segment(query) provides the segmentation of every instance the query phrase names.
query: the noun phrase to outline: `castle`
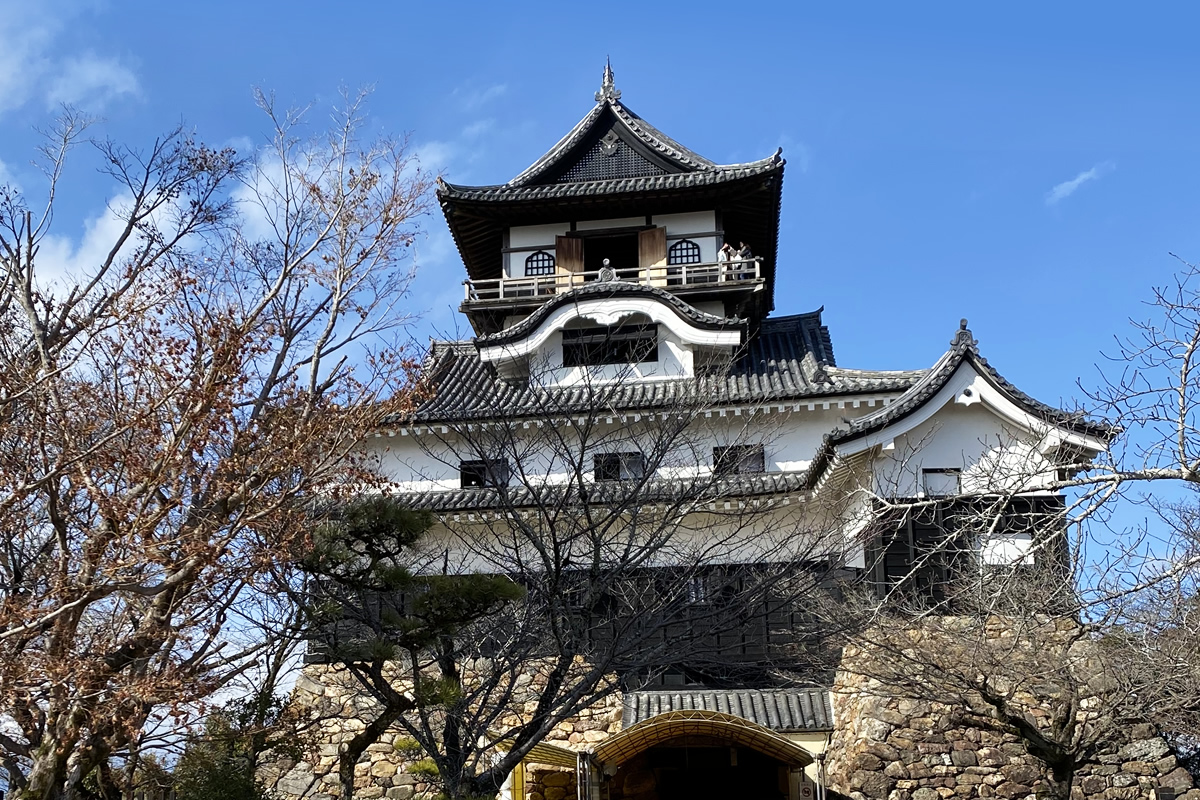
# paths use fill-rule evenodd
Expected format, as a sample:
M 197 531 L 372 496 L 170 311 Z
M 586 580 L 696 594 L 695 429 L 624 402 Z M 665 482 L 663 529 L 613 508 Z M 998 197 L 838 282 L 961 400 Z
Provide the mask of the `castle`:
M 743 561 L 770 561 L 769 541 L 796 562 L 827 564 L 883 595 L 901 586 L 935 598 L 949 566 L 922 560 L 941 530 L 940 521 L 909 513 L 881 539 L 872 532 L 880 503 L 1003 494 L 1053 509 L 1062 502 L 1052 485 L 1068 469 L 1106 449 L 1106 427 L 1037 401 L 1017 389 L 984 359 L 964 319 L 943 356 L 928 368 L 882 372 L 839 365 L 820 310 L 798 309 L 776 293 L 778 229 L 785 164 L 781 151 L 748 163 L 719 165 L 676 142 L 627 108 L 607 66 L 590 111 L 550 150 L 508 183 L 492 186 L 440 185 L 437 195 L 467 271 L 461 310 L 475 331 L 471 341 L 434 342 L 425 368 L 428 395 L 413 417 L 386 421 L 364 451 L 412 504 L 437 516 L 429 558 L 443 568 L 512 574 L 516 568 L 482 542 L 527 519 L 569 508 L 578 496 L 677 509 L 646 522 L 655 536 L 703 514 L 728 515 L 689 529 L 688 545 L 667 547 L 689 571 L 685 606 L 713 608 L 714 583 Z M 511 800 L 637 799 L 685 797 L 810 798 L 832 791 L 890 800 L 1034 795 L 1038 774 L 1011 739 L 940 724 L 930 703 L 895 704 L 832 694 L 833 685 L 797 685 L 764 668 L 796 621 L 776 616 L 750 614 L 673 629 L 711 644 L 680 655 L 677 647 L 647 648 L 645 663 L 613 662 L 621 688 L 555 726 L 527 754 L 502 790 Z M 1097 772 L 1087 795 L 1130 800 L 1177 767 L 1151 731 L 1141 731 L 1147 756 L 1110 754 L 1114 770 Z M 409 798 L 424 790 L 387 739 L 360 764 L 361 797 Z M 1003 529 L 970 539 L 974 564 L 1019 566 L 1039 557 L 1032 532 Z M 311 664 L 296 690 L 300 701 L 333 710 L 353 707 L 354 690 L 329 665 Z M 294 765 L 280 786 L 296 795 L 323 797 L 335 793 L 327 779 L 339 739 L 334 727 L 318 760 Z M 1154 764 L 1131 783 L 1118 780 L 1129 761 Z M 664 554 L 638 575 L 682 568 Z M 841 691 L 859 685 L 839 673 Z M 730 518 L 751 507 L 758 516 Z

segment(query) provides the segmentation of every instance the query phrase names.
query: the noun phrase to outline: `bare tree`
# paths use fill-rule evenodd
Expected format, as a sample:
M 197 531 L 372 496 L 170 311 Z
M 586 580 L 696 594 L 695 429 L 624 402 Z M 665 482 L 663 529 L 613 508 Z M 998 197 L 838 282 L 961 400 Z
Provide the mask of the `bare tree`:
M 0 527 L 0 721 L 0 759 L 18 798 L 76 797 L 89 774 L 113 797 L 120 791 L 110 763 L 136 747 L 146 727 L 186 723 L 196 703 L 253 665 L 262 643 L 245 641 L 231 621 L 273 560 L 307 531 L 297 503 L 318 488 L 372 481 L 352 456 L 353 447 L 381 415 L 406 408 L 412 363 L 392 341 L 406 319 L 399 306 L 412 272 L 408 249 L 428 202 L 429 179 L 397 140 L 361 141 L 363 96 L 348 95 L 329 133 L 308 135 L 302 111 L 281 112 L 261 94 L 258 102 L 275 128 L 271 142 L 251 159 L 205 147 L 180 128 L 140 150 L 86 137 L 84 120 L 68 112 L 45 148 L 46 203 L 36 212 L 19 193 L 6 189 L 0 200 Z M 69 150 L 90 141 L 117 193 L 108 210 L 119 224 L 106 255 L 77 275 L 47 276 L 43 259 Z
M 1090 410 L 1119 433 L 1106 454 L 1055 463 L 1052 480 L 1036 457 L 998 460 L 973 488 L 954 500 L 897 496 L 880 487 L 869 500 L 884 513 L 872 532 L 875 575 L 899 533 L 910 538 L 907 566 L 850 608 L 841 606 L 826 618 L 844 624 L 850 649 L 842 668 L 859 673 L 882 695 L 940 702 L 968 723 L 1014 737 L 1043 765 L 1045 788 L 1053 797 L 1067 798 L 1079 773 L 1146 724 L 1177 742 L 1195 727 L 1195 680 L 1200 663 L 1195 628 L 1197 566 L 1195 485 L 1200 446 L 1197 430 L 1197 345 L 1200 341 L 1200 299 L 1196 292 L 1197 267 L 1185 263 L 1171 288 L 1154 290 L 1153 319 L 1134 323 L 1134 335 L 1119 340 L 1096 389 L 1085 388 Z M 1125 523 L 1129 509 L 1149 509 L 1150 523 L 1139 527 Z M 1029 541 L 1028 548 L 1004 551 L 1015 535 Z M 1007 448 L 1019 453 L 1021 434 L 1009 432 Z M 1061 492 L 1061 502 L 1047 501 L 1045 490 Z

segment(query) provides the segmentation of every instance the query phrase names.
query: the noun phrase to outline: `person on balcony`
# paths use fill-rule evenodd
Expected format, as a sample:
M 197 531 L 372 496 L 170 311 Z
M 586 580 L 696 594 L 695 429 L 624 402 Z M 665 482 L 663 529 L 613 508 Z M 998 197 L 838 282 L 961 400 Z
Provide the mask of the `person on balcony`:
M 749 266 L 749 262 L 753 262 L 753 255 L 750 246 L 745 241 L 739 241 L 739 248 L 734 257 L 734 261 L 743 262 L 743 265 L 737 276 L 738 279 L 743 280 L 753 279 L 754 275 L 753 268 Z
M 736 252 L 732 246 L 726 241 L 717 253 L 717 267 L 715 275 L 701 279 L 706 282 L 710 280 L 715 281 L 723 281 L 728 279 L 729 271 L 728 265 L 736 258 Z

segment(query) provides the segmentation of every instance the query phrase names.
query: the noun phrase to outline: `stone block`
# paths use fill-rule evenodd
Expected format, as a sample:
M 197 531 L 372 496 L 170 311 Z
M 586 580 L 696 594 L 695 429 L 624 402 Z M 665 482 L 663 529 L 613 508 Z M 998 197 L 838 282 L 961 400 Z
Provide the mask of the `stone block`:
M 541 774 L 541 783 L 547 787 L 567 787 L 573 780 L 573 776 L 566 772 L 546 772 Z
M 1011 764 L 1002 768 L 1001 771 L 1008 779 L 1011 783 L 1030 785 L 1041 777 L 1040 770 L 1030 765 L 1020 764 Z
M 374 798 L 383 798 L 385 789 L 380 786 L 368 786 L 355 791 L 354 798 L 363 798 L 363 800 L 374 800 Z
M 998 785 L 995 789 L 997 795 L 1006 798 L 1015 798 L 1027 795 L 1031 792 L 1031 788 L 1027 785 L 1015 783 L 1011 781 Z
M 911 795 L 909 791 L 901 789 L 894 789 L 888 796 L 888 800 L 911 800 Z
M 371 765 L 370 773 L 373 777 L 384 778 L 389 778 L 395 775 L 398 770 L 396 765 L 388 761 L 380 760 Z
M 410 800 L 414 794 L 414 789 L 410 786 L 396 786 L 388 789 L 385 795 L 389 800 Z
M 976 752 L 968 750 L 955 750 L 950 753 L 951 761 L 955 766 L 964 767 L 976 766 L 977 762 Z
M 1104 777 L 1096 775 L 1090 775 L 1082 778 L 1079 782 L 1079 787 L 1086 795 L 1099 794 L 1108 788 L 1107 782 Z
M 860 790 L 870 798 L 883 798 L 887 796 L 894 786 L 894 780 L 880 773 L 868 771 L 857 771 L 850 774 L 850 785 L 852 789 Z
M 981 766 L 1001 766 L 1007 763 L 1009 759 L 1008 755 L 1000 749 L 993 747 L 982 747 L 976 752 L 977 758 L 977 763 Z
M 866 750 L 868 752 L 884 761 L 895 761 L 900 758 L 899 751 L 893 746 L 883 742 L 872 742 L 867 745 Z
M 1174 770 L 1177 765 L 1175 756 L 1170 754 L 1155 762 L 1153 766 L 1158 774 L 1165 774 Z
M 925 787 L 915 790 L 912 794 L 912 800 L 940 800 L 940 796 L 935 789 Z
M 1184 792 L 1193 788 L 1193 782 L 1190 774 L 1183 768 L 1178 768 L 1163 776 L 1157 781 L 1160 786 L 1173 788 L 1178 793 Z
M 896 779 L 907 779 L 909 776 L 909 770 L 899 761 L 890 761 L 885 766 L 883 770 L 884 775 Z
M 849 768 L 854 771 L 877 771 L 882 769 L 884 765 L 882 760 L 878 757 L 868 752 L 863 752 L 857 754 L 850 759 L 849 764 Z
M 1127 773 L 1138 775 L 1152 775 L 1157 773 L 1152 764 L 1141 761 L 1127 761 L 1121 765 L 1121 771 Z
M 1150 762 L 1159 760 L 1169 753 L 1169 747 L 1163 739 L 1156 737 L 1134 741 L 1120 748 L 1117 755 L 1122 761 L 1133 761 Z
M 860 728 L 860 733 L 863 738 L 872 741 L 881 742 L 886 741 L 893 728 L 893 726 L 881 720 L 868 718 L 862 721 Z
M 1137 800 L 1139 793 L 1138 787 L 1114 787 L 1106 790 L 1103 796 L 1106 800 Z

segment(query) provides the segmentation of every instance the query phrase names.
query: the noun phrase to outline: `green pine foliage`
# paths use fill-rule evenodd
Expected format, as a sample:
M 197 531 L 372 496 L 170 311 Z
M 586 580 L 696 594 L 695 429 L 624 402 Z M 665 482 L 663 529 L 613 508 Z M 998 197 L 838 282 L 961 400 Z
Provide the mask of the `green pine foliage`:
M 217 712 L 209 717 L 203 733 L 191 736 L 174 770 L 174 783 L 177 800 L 266 800 L 269 796 L 265 789 L 254 777 L 253 760 L 246 746 L 246 739 L 236 727 L 230 715 L 224 712 Z

